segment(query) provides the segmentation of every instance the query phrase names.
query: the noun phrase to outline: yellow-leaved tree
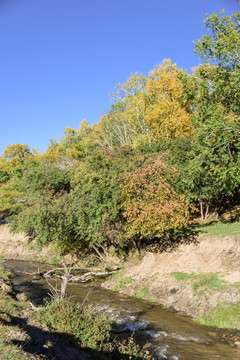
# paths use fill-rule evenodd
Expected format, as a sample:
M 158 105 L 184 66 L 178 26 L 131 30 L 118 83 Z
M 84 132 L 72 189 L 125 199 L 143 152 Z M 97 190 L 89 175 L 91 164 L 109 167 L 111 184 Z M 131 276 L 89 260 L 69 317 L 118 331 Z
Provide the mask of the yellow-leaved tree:
M 161 64 L 156 67 L 150 72 L 146 86 L 146 90 L 147 104 L 145 116 L 146 122 L 153 139 L 157 141 L 161 139 L 167 140 L 189 135 L 193 133 L 190 115 L 187 110 L 183 95 L 183 85 L 179 77 L 179 70 L 174 63 L 172 65 L 170 60 L 164 60 Z

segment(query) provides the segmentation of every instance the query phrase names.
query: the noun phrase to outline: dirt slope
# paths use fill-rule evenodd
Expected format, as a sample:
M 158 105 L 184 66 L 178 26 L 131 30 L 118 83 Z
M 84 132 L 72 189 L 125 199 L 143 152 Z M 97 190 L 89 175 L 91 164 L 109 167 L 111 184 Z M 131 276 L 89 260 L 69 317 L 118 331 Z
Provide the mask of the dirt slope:
M 0 256 L 6 259 L 30 260 L 35 261 L 49 261 L 55 257 L 57 261 L 58 254 L 57 249 L 52 246 L 44 247 L 38 246 L 35 241 L 29 242 L 29 238 L 25 235 L 20 233 L 21 234 L 15 234 L 11 233 L 8 224 L 0 224 Z
M 195 317 L 212 308 L 220 301 L 233 302 L 240 301 L 240 293 L 239 289 L 240 279 L 240 235 L 233 236 L 213 236 L 209 237 L 203 236 L 199 236 L 198 241 L 193 244 L 182 244 L 175 250 L 162 253 L 146 253 L 143 259 L 137 263 L 131 260 L 125 264 L 124 271 L 122 278 L 115 278 L 104 283 L 103 286 L 109 289 L 118 288 L 123 293 L 140 297 L 159 302 L 165 306 Z M 200 283 L 202 274 L 208 274 L 207 276 L 213 277 L 210 283 L 205 285 Z M 173 273 L 178 273 L 182 281 L 177 280 Z M 227 281 L 223 287 L 220 283 L 221 279 Z M 188 278 L 185 273 L 194 275 Z M 216 285 L 213 281 L 217 281 Z M 199 291 L 195 291 L 197 287 Z

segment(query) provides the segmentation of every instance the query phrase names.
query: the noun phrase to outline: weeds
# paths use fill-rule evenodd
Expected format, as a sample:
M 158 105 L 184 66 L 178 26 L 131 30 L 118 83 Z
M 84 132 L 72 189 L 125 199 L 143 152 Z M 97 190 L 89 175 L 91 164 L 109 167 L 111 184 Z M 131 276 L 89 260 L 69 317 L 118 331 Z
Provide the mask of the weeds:
M 6 270 L 1 264 L 0 267 L 0 279 L 6 280 L 6 281 L 8 280 L 10 275 L 10 271 Z
M 223 302 L 218 304 L 215 308 L 211 310 L 207 313 L 199 317 L 194 321 L 203 325 L 221 328 L 229 328 L 236 329 L 240 330 L 240 317 L 237 315 L 240 314 L 240 302 L 236 303 L 229 303 Z
M 146 284 L 135 293 L 134 292 L 134 296 L 135 296 L 140 299 L 146 298 L 147 295 L 149 290 L 149 284 Z
M 63 334 L 67 339 L 73 341 L 79 346 L 86 347 L 100 351 L 104 350 L 104 344 L 109 341 L 110 336 L 111 324 L 107 316 L 101 313 L 91 306 L 80 306 L 69 300 L 53 300 L 49 302 L 36 313 L 37 318 L 53 330 Z
M 112 289 L 115 291 L 119 291 L 123 290 L 124 287 L 128 284 L 132 283 L 134 280 L 132 278 L 128 277 L 127 278 L 123 278 L 117 281 L 117 282 L 114 288 Z
M 228 284 L 224 279 L 220 279 L 218 274 L 216 273 L 204 273 L 198 274 L 192 273 L 176 272 L 172 272 L 171 275 L 178 281 L 187 281 L 185 282 L 191 283 L 193 290 L 196 295 L 200 295 L 201 294 L 206 290 L 216 290 L 214 291 L 225 289 Z
M 100 351 L 103 359 L 115 359 L 124 360 L 122 359 L 131 360 L 150 359 L 150 357 L 144 353 L 138 345 L 134 341 L 132 336 L 127 341 L 121 342 L 111 339 L 112 322 L 107 315 L 102 314 L 96 307 L 76 304 L 70 300 L 63 299 L 65 300 L 53 300 L 49 302 L 36 313 L 36 316 L 40 322 L 44 323 L 51 329 L 60 333 L 68 341 L 75 345 L 93 350 L 95 354 Z

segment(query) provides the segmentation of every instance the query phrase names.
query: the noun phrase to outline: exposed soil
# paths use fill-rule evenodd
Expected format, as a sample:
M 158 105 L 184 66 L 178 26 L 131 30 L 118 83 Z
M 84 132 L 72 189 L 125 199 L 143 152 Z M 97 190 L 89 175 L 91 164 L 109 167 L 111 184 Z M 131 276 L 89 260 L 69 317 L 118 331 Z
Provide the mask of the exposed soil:
M 52 263 L 60 261 L 61 258 L 59 254 L 59 251 L 56 246 L 57 245 L 51 244 L 48 246 L 44 246 L 38 245 L 36 240 L 30 241 L 29 237 L 22 233 L 12 233 L 8 225 L 0 221 L 0 255 L 6 259 L 19 260 L 28 260 L 33 261 L 48 262 Z M 64 256 L 67 263 L 71 263 L 74 261 L 71 255 Z
M 125 264 L 123 278 L 128 278 L 121 290 L 122 293 L 129 295 L 136 295 L 140 289 L 147 288 L 146 294 L 144 298 L 160 303 L 165 306 L 184 313 L 185 314 L 195 317 L 216 306 L 219 301 L 234 302 L 240 301 L 239 287 L 235 284 L 240 282 L 240 235 L 228 236 L 213 236 L 209 237 L 200 235 L 196 243 L 186 244 L 181 244 L 178 248 L 160 253 L 155 253 L 147 252 L 142 260 L 131 259 Z M 228 283 L 224 289 L 219 289 L 215 291 L 204 291 L 199 294 L 195 293 L 191 281 L 177 281 L 173 275 L 173 272 L 193 273 L 197 274 L 218 273 L 219 278 L 226 280 Z M 102 285 L 108 289 L 114 289 L 121 279 L 116 278 L 107 281 Z

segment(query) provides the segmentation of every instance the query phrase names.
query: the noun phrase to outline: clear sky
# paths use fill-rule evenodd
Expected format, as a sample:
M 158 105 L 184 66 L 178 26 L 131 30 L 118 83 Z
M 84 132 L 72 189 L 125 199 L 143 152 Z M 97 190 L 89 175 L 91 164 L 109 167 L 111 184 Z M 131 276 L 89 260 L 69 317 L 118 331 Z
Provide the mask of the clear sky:
M 67 125 L 77 129 L 82 119 L 86 118 L 89 124 L 96 123 L 101 115 L 109 110 L 111 93 L 117 84 L 124 82 L 132 72 L 142 72 L 146 74 L 165 58 L 169 58 L 180 67 L 191 72 L 191 68 L 200 62 L 193 52 L 194 46 L 193 41 L 201 37 L 204 31 L 202 27 L 206 13 L 219 12 L 223 7 L 228 15 L 238 10 L 240 6 L 237 0 L 124 0 L 117 1 L 111 0 L 0 0 L 0 155 L 8 144 L 17 143 L 27 143 L 30 148 L 36 148 L 41 151 L 45 151 L 50 139 L 58 140 Z

